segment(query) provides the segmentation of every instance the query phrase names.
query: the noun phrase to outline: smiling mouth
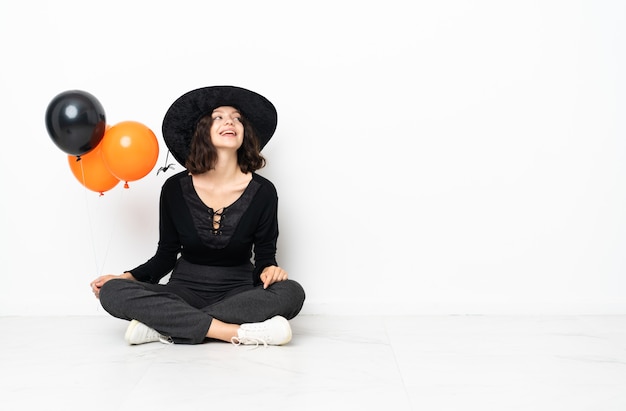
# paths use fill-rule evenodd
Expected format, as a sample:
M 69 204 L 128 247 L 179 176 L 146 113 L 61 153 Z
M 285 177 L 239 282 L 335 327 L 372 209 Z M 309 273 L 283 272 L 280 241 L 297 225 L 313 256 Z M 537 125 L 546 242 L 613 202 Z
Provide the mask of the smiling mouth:
M 236 135 L 234 131 L 230 130 L 227 130 L 219 134 L 222 136 L 234 136 Z

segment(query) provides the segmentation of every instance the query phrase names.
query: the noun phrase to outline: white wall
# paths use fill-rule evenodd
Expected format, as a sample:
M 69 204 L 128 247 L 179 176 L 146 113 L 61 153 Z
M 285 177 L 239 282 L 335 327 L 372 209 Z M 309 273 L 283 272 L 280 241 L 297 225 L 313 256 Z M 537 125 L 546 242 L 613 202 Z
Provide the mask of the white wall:
M 157 204 L 160 185 L 172 172 L 156 175 L 167 154 L 159 131 L 164 113 L 178 95 L 205 85 L 232 84 L 254 89 L 270 98 L 280 111 L 278 132 L 264 152 L 270 163 L 261 173 L 273 180 L 280 192 L 281 231 L 279 261 L 309 292 L 304 313 L 372 314 L 383 313 L 626 313 L 626 267 L 626 80 L 626 8 L 621 1 L 357 1 L 187 1 L 165 2 L 38 0 L 30 2 L 6 1 L 0 4 L 0 115 L 2 127 L 2 165 L 0 315 L 103 313 L 87 286 L 96 275 L 129 269 L 153 255 L 157 239 Z M 53 144 L 46 131 L 43 117 L 48 103 L 59 92 L 78 88 L 94 94 L 105 108 L 109 125 L 128 119 L 143 122 L 157 134 L 162 150 L 154 171 L 125 190 L 120 185 L 101 197 L 83 188 L 70 173 L 65 154 Z

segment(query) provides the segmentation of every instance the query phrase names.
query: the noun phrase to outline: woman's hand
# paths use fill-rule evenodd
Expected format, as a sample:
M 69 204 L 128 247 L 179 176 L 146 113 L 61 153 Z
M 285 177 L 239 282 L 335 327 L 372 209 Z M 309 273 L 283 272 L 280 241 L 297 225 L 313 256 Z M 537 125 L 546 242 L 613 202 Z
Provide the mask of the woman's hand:
M 112 279 L 119 279 L 117 278 L 135 280 L 131 273 L 127 272 L 119 275 L 114 275 L 110 274 L 101 276 L 97 278 L 90 283 L 92 290 L 96 298 L 99 298 L 100 289 L 105 283 Z
M 286 271 L 279 267 L 275 266 L 267 266 L 263 271 L 260 276 L 260 278 L 263 283 L 263 288 L 266 289 L 272 284 L 276 282 L 283 281 L 288 279 L 288 275 Z

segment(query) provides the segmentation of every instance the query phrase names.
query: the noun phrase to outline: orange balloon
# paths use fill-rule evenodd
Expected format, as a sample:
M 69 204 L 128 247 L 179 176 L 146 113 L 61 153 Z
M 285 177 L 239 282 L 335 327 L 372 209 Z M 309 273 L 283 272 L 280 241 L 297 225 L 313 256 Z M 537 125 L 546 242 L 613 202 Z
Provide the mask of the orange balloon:
M 106 166 L 102 157 L 100 143 L 94 149 L 78 157 L 70 155 L 68 157 L 68 162 L 71 170 L 76 179 L 85 187 L 93 191 L 98 192 L 102 195 L 107 191 L 113 188 L 119 183 L 119 179 L 112 175 Z
M 119 179 L 126 182 L 125 187 L 128 188 L 128 182 L 138 180 L 147 175 L 155 166 L 158 158 L 159 148 L 155 134 L 144 124 L 134 121 L 125 121 L 114 125 L 106 131 L 100 145 L 102 148 L 102 154 L 104 162 L 111 173 Z

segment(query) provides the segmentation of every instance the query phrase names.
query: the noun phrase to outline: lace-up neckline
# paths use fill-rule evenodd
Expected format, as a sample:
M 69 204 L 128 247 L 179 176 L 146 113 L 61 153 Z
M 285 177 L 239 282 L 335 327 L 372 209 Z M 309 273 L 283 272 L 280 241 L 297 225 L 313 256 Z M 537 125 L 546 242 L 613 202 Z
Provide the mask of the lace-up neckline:
M 197 234 L 204 245 L 212 248 L 221 249 L 226 247 L 230 241 L 241 218 L 249 207 L 254 197 L 261 186 L 259 182 L 253 179 L 249 183 L 240 197 L 228 206 L 215 210 L 205 204 L 199 196 L 193 185 L 192 176 L 188 175 L 187 177 L 180 180 L 183 196 L 191 214 Z
M 209 217 L 212 222 L 213 227 L 212 227 L 211 231 L 213 235 L 222 235 L 222 231 L 221 229 L 223 220 L 225 219 L 225 214 L 228 207 L 223 207 L 219 209 L 214 211 L 210 206 L 208 210 L 209 212 Z

